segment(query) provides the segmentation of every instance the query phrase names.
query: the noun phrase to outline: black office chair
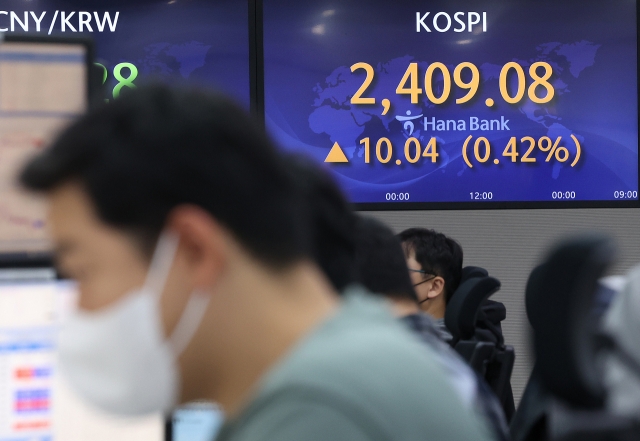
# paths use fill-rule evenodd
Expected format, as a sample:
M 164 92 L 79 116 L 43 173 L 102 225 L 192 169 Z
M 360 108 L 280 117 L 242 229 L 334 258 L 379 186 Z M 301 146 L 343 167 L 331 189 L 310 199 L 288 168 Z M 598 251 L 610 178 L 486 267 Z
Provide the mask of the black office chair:
M 499 280 L 486 276 L 484 277 L 474 277 L 462 282 L 448 303 L 445 314 L 445 324 L 453 336 L 452 346 L 456 347 L 459 341 L 468 341 L 474 339 L 478 311 L 483 302 L 500 289 L 501 284 Z
M 489 342 L 493 342 L 499 345 L 504 345 L 504 340 L 501 327 L 499 323 L 506 318 L 506 309 L 503 304 L 486 298 L 479 307 L 476 319 L 475 328 L 475 335 L 477 340 Z M 463 268 L 460 285 L 470 279 L 488 277 L 488 270 L 475 266 L 468 266 Z
M 541 380 L 552 394 L 570 404 L 585 409 L 601 407 L 604 403 L 605 391 L 601 380 L 602 374 L 596 361 L 597 343 L 596 336 L 598 329 L 592 315 L 595 294 L 598 286 L 598 281 L 603 275 L 607 267 L 613 262 L 615 250 L 610 240 L 601 236 L 591 236 L 569 240 L 556 247 L 540 270 L 540 281 L 530 301 L 534 312 L 534 344 Z
M 512 441 L 544 441 L 548 439 L 547 420 L 550 403 L 550 394 L 544 387 L 540 379 L 539 369 L 535 364 L 524 391 L 518 408 L 511 422 Z M 528 279 L 525 294 L 525 301 L 527 318 L 534 329 L 544 320 L 545 306 L 533 300 L 539 291 L 544 289 L 542 277 L 542 264 L 533 270 Z
M 504 406 L 505 398 L 510 392 L 510 379 L 515 359 L 513 347 L 505 346 L 503 341 L 484 341 L 478 338 L 477 331 L 478 317 L 482 306 L 492 294 L 498 291 L 501 285 L 497 279 L 485 276 L 467 278 L 459 287 L 448 303 L 445 315 L 445 323 L 453 336 L 451 343 L 455 349 L 486 381 Z
M 487 270 L 483 268 L 475 266 L 467 266 L 462 269 L 462 274 L 460 284 L 461 284 L 468 280 L 473 278 L 486 277 L 489 275 Z
M 610 240 L 602 236 L 587 236 L 566 241 L 555 247 L 543 264 L 532 272 L 527 287 L 526 300 L 527 314 L 533 329 L 536 364 L 511 427 L 513 441 L 580 440 L 616 440 L 637 439 L 637 429 L 632 422 L 607 415 L 604 406 L 606 393 L 598 360 L 598 354 L 601 348 L 597 333 L 598 325 L 593 319 L 592 308 L 598 280 L 613 261 L 615 250 Z

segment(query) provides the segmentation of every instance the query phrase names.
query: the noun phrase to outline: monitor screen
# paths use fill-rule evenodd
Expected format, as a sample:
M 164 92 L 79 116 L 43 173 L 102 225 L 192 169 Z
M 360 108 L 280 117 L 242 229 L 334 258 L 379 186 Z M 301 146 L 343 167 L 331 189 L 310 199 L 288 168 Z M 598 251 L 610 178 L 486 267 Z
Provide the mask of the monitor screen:
M 75 310 L 77 301 L 76 287 L 72 281 L 55 279 L 55 271 L 50 268 L 33 269 L 0 269 L 0 441 L 51 441 L 55 440 L 74 441 L 159 441 L 164 438 L 173 441 L 212 441 L 223 423 L 223 413 L 217 406 L 206 403 L 194 403 L 180 408 L 172 414 L 171 432 L 165 434 L 161 415 L 139 418 L 124 418 L 108 415 L 87 404 L 70 389 L 64 378 L 58 374 L 56 363 L 56 343 L 58 332 L 66 317 Z
M 88 50 L 85 44 L 46 43 L 7 41 L 0 43 L 0 254 L 50 251 L 45 231 L 45 204 L 41 198 L 20 189 L 16 182 L 17 174 L 28 158 L 48 145 L 56 133 L 86 109 L 88 97 Z
M 55 335 L 55 327 L 60 309 L 57 300 L 62 300 L 67 287 L 53 283 L 45 277 L 47 270 L 41 270 L 45 273 L 39 277 L 33 273 L 28 279 L 6 279 L 12 276 L 5 271 L 1 273 L 5 279 L 0 285 L 0 398 L 0 440 L 28 439 L 43 440 L 49 439 L 53 428 L 52 413 Z
M 382 208 L 528 206 L 638 206 L 638 103 L 636 2 L 627 0 L 489 1 L 425 1 L 307 0 L 264 0 L 264 80 L 266 125 L 272 136 L 289 151 L 306 153 L 330 169 L 353 202 Z
M 176 410 L 173 414 L 171 428 L 171 434 L 170 441 L 211 441 L 215 439 L 217 434 L 223 423 L 223 413 L 217 406 L 206 403 L 195 403 Z
M 56 339 L 59 328 L 65 317 L 75 308 L 76 298 L 75 286 L 72 282 L 55 280 L 55 272 L 50 268 L 21 270 L 0 270 L 0 441 L 51 441 L 55 440 L 74 441 L 104 441 L 116 439 L 120 441 L 159 441 L 162 437 L 162 422 L 160 416 L 142 419 L 121 419 L 108 416 L 88 406 L 70 390 L 56 370 Z
M 105 87 L 106 99 L 111 100 L 130 89 L 147 81 L 183 82 L 217 88 L 232 96 L 249 109 L 249 57 L 248 0 L 93 0 L 40 0 L 36 2 L 26 2 L 22 0 L 3 0 L 3 8 L 15 15 L 0 16 L 0 29 L 5 28 L 8 34 L 28 32 L 38 35 L 77 36 L 89 37 L 94 40 L 96 57 Z

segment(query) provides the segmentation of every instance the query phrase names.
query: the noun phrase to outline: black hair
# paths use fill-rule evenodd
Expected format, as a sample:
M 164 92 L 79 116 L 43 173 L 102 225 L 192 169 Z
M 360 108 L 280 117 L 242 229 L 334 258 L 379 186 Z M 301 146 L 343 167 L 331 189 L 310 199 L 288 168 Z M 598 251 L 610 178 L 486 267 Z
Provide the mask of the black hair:
M 417 302 L 418 300 L 410 278 L 406 260 L 399 240 L 391 230 L 381 222 L 371 217 L 359 216 L 355 227 L 356 247 L 356 261 L 358 276 L 358 281 L 373 293 L 383 295 L 387 297 L 408 299 Z
M 180 204 L 194 204 L 207 211 L 230 231 L 249 252 L 264 263 L 273 266 L 285 266 L 309 255 L 308 234 L 295 181 L 287 170 L 282 158 L 256 123 L 244 110 L 221 94 L 190 89 L 153 85 L 137 89 L 88 113 L 62 132 L 52 146 L 31 160 L 22 171 L 20 181 L 27 189 L 47 192 L 66 182 L 77 181 L 82 185 L 93 203 L 99 216 L 104 222 L 134 234 L 146 253 L 150 254 L 171 210 Z
M 308 207 L 306 211 L 310 217 L 310 222 L 312 256 L 338 293 L 342 292 L 349 284 L 355 283 L 356 279 L 355 270 L 355 260 L 356 246 L 353 231 L 355 227 L 356 217 L 351 207 L 339 189 L 330 175 L 321 168 L 307 159 L 298 155 L 289 155 L 286 159 L 289 170 L 295 175 L 298 186 L 304 196 L 304 202 Z
M 435 276 L 439 276 L 443 278 L 445 282 L 445 300 L 447 304 L 458 287 L 462 276 L 463 254 L 462 248 L 455 240 L 433 230 L 422 228 L 412 228 L 401 232 L 398 236 L 402 243 L 405 254 L 407 258 L 413 253 L 416 261 L 420 264 L 422 270 Z

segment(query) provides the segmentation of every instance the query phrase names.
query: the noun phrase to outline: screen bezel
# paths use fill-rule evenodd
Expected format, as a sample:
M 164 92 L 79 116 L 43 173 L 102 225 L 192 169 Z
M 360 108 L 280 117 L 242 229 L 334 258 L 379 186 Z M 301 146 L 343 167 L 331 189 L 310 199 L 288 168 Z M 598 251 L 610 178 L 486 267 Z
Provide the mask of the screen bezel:
M 569 209 L 600 208 L 640 208 L 640 194 L 638 200 L 621 200 L 563 201 L 516 201 L 482 202 L 477 201 L 459 202 L 356 202 L 352 204 L 357 211 L 404 211 L 427 210 L 490 210 L 521 209 Z M 264 77 L 264 70 L 265 64 L 264 55 L 263 0 L 250 0 L 250 13 L 249 24 L 257 26 L 255 32 L 250 34 L 250 56 L 256 58 L 250 62 L 256 83 L 253 87 L 252 97 L 256 99 L 252 104 L 252 112 L 258 116 L 261 124 L 266 127 L 264 93 L 265 88 Z M 636 31 L 638 102 L 638 135 L 640 138 L 640 74 L 640 41 L 638 17 L 638 0 L 636 0 Z M 640 191 L 640 153 L 638 159 L 638 188 Z

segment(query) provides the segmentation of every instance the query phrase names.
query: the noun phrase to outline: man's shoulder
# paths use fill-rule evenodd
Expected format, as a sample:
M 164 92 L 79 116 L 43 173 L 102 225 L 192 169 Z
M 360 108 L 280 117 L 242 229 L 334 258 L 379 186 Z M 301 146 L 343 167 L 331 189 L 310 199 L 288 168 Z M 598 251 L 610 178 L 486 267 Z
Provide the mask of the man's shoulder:
M 323 396 L 322 391 L 307 391 L 303 388 L 284 388 L 267 395 L 263 395 L 239 418 L 224 425 L 216 441 L 298 441 L 302 439 L 309 441 L 369 441 L 390 439 L 375 420 L 343 408 L 333 398 Z
M 422 438 L 428 435 L 436 439 L 484 439 L 476 435 L 478 427 L 457 399 L 438 364 L 420 341 L 397 320 L 392 317 L 381 303 L 357 295 L 349 299 L 339 314 L 305 339 L 266 379 L 259 394 L 241 418 L 230 427 L 269 426 L 269 430 L 284 430 L 288 418 L 295 421 L 297 409 L 306 408 L 306 420 L 326 420 L 327 425 L 335 424 L 325 439 L 346 439 L 333 432 L 342 426 L 346 432 L 356 431 L 367 439 L 401 440 Z M 450 415 L 459 415 L 463 424 L 451 424 Z M 268 421 L 283 421 L 284 426 L 273 429 Z M 326 409 L 331 409 L 339 415 L 329 415 Z M 253 440 L 252 436 L 232 439 Z M 387 434 L 381 439 L 372 433 Z
M 437 441 L 483 441 L 491 439 L 485 427 L 475 422 L 475 418 L 464 412 L 445 413 L 448 409 L 445 402 L 444 409 L 439 409 L 441 402 L 447 398 L 436 394 L 426 398 L 434 404 L 428 408 L 406 406 L 379 408 L 366 401 L 366 396 L 358 399 L 330 390 L 298 385 L 281 388 L 261 397 L 238 419 L 228 422 L 222 430 L 216 441 L 298 441 L 302 439 L 309 441 L 399 441 L 425 439 Z
M 357 389 L 361 383 L 368 391 L 373 390 L 367 380 L 375 376 L 382 378 L 390 377 L 395 373 L 404 372 L 405 376 L 395 380 L 398 384 L 407 383 L 409 378 L 432 374 L 436 376 L 440 375 L 440 370 L 438 365 L 419 339 L 404 325 L 392 316 L 384 303 L 368 296 L 357 293 L 351 295 L 340 316 L 335 317 L 298 345 L 267 381 L 273 387 L 295 384 L 317 387 L 327 387 L 345 390 L 334 386 L 341 383 L 346 383 L 347 389 Z

